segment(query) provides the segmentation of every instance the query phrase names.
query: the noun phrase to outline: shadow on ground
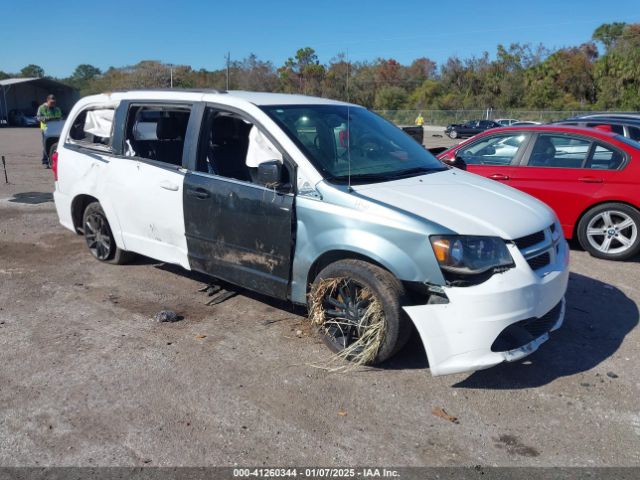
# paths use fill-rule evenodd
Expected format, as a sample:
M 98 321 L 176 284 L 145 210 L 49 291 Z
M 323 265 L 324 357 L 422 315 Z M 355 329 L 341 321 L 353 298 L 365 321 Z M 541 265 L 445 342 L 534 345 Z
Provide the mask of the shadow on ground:
M 616 352 L 626 336 L 639 323 L 639 312 L 635 302 L 627 297 L 621 290 L 600 281 L 571 272 L 567 296 L 567 308 L 563 326 L 551 334 L 549 340 L 540 346 L 538 351 L 518 362 L 501 364 L 490 369 L 474 372 L 468 378 L 452 386 L 459 388 L 478 389 L 516 389 L 533 388 L 545 385 L 560 377 L 569 376 L 592 369 Z M 414 330 L 409 342 L 396 356 L 377 367 L 383 369 L 399 370 L 428 368 L 427 357 L 418 333 Z M 240 294 L 284 311 L 302 316 L 306 315 L 305 309 L 288 302 L 245 290 L 239 289 Z M 201 282 L 205 285 L 216 280 L 203 274 L 188 271 L 176 266 L 160 263 L 145 257 L 138 257 L 136 264 L 152 264 L 157 268 Z M 218 281 L 228 290 L 238 290 L 233 286 Z
M 540 347 L 538 351 L 521 361 L 510 364 L 504 363 L 495 367 L 473 373 L 465 380 L 454 385 L 458 388 L 481 389 L 519 389 L 541 387 L 559 378 L 591 370 L 616 352 L 629 332 L 638 325 L 639 313 L 636 304 L 617 288 L 594 279 L 579 274 L 571 273 L 567 295 L 567 309 L 564 323 L 561 329 L 551 334 L 549 340 Z
M 49 192 L 23 192 L 14 194 L 13 198 L 9 199 L 9 202 L 15 203 L 30 204 L 39 204 L 51 202 L 53 201 L 53 194 Z

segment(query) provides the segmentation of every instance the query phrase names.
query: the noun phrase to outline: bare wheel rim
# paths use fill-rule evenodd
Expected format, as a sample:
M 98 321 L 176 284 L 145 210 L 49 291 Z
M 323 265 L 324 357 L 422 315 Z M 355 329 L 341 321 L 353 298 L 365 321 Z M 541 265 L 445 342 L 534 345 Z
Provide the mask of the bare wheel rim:
M 89 249 L 94 256 L 100 260 L 107 260 L 111 252 L 111 237 L 106 219 L 101 215 L 97 213 L 93 213 L 87 216 L 84 227 L 84 233 L 86 242 Z
M 368 288 L 353 280 L 346 278 L 339 281 L 335 288 L 327 289 L 322 300 L 325 318 L 322 328 L 322 332 L 327 338 L 338 350 L 342 350 L 353 344 L 361 337 L 368 326 L 368 319 L 365 313 L 373 298 Z
M 623 253 L 632 248 L 636 241 L 638 233 L 638 227 L 633 219 L 627 214 L 618 210 L 606 210 L 594 216 L 589 222 L 586 229 L 586 236 L 589 243 L 593 248 L 602 253 L 607 254 L 618 254 Z

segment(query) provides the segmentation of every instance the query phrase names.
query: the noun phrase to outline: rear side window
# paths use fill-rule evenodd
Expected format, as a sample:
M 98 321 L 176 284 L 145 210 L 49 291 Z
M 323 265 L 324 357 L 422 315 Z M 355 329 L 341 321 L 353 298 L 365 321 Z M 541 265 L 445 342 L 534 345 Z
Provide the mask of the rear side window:
M 538 136 L 536 140 L 529 158 L 528 166 L 537 167 L 566 168 L 582 168 L 590 152 L 591 142 L 585 139 L 562 135 L 557 136 L 553 135 L 543 134 Z
M 481 140 L 459 150 L 457 155 L 461 156 L 466 163 L 472 165 L 510 165 L 513 161 L 527 137 L 523 132 L 509 135 L 498 135 L 484 138 Z
M 126 156 L 143 158 L 181 167 L 186 132 L 191 110 L 191 106 L 175 105 L 132 105 L 129 109 L 126 125 L 124 151 Z
M 624 158 L 620 152 L 614 149 L 601 145 L 596 144 L 586 168 L 606 170 L 613 170 L 617 169 L 622 165 Z
M 629 137 L 633 140 L 640 141 L 640 128 L 628 126 L 629 133 Z
M 112 135 L 114 112 L 114 108 L 102 109 L 91 108 L 84 110 L 77 115 L 74 119 L 69 133 L 68 142 L 91 148 L 106 149 L 110 149 Z

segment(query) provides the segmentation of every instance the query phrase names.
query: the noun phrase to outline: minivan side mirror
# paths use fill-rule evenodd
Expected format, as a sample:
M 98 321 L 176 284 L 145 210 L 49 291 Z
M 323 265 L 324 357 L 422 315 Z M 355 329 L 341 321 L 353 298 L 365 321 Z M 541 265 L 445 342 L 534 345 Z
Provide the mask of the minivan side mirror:
M 282 163 L 277 160 L 270 160 L 259 164 L 258 167 L 256 183 L 269 187 L 277 187 L 282 182 Z

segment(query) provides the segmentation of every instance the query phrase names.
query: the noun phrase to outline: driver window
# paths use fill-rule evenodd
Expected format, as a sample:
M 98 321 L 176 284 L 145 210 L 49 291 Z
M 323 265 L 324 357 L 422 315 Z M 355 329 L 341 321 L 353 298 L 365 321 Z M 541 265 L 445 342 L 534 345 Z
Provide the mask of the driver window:
M 206 108 L 199 141 L 196 171 L 247 182 L 257 183 L 257 173 L 259 164 L 270 161 L 278 161 L 283 164 L 282 173 L 282 184 L 289 184 L 289 173 L 283 162 L 283 155 L 258 127 L 243 117 L 233 112 L 224 111 L 219 109 Z
M 482 138 L 484 139 L 460 150 L 458 154 L 467 164 L 476 165 L 510 165 L 513 161 L 524 144 L 526 136 L 523 132 L 510 135 L 500 135 Z

